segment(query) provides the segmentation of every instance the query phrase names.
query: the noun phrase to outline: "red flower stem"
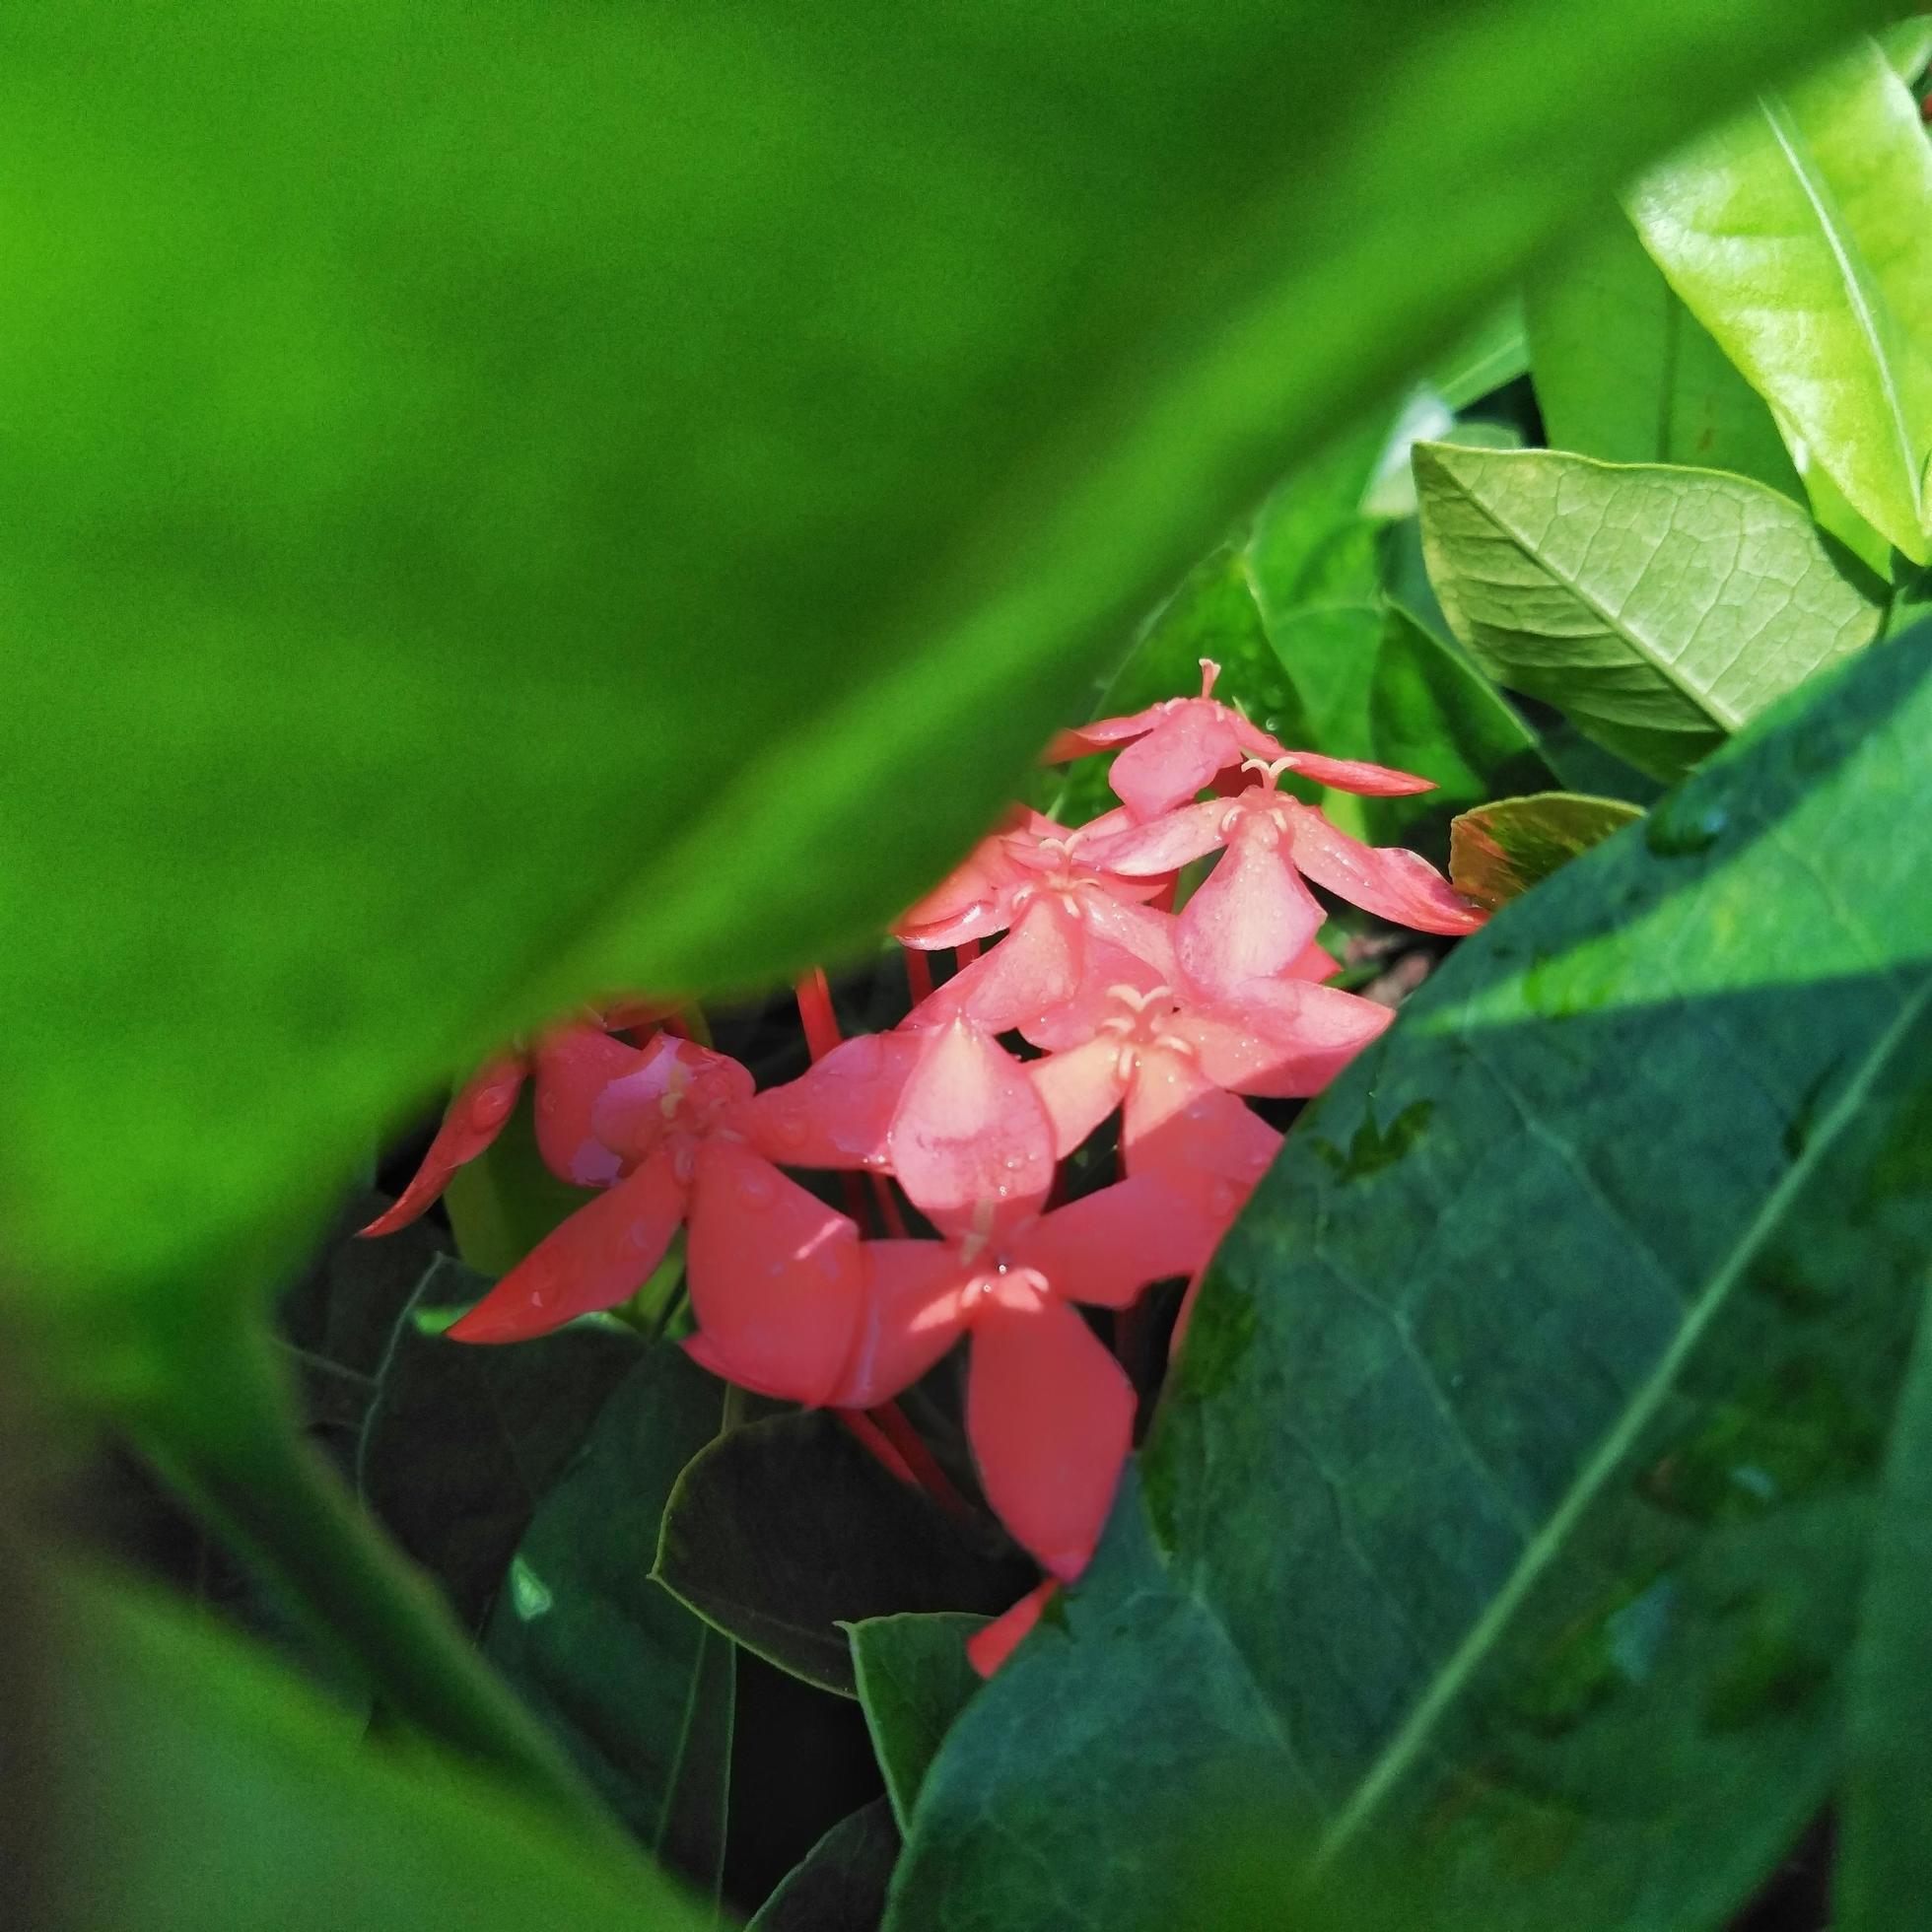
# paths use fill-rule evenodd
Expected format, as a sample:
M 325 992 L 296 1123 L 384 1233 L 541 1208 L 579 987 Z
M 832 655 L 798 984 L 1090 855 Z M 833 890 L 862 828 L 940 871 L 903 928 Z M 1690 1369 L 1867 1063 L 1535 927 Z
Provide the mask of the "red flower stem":
M 887 1177 L 874 1171 L 870 1176 L 881 1223 L 886 1234 L 897 1239 L 908 1238 L 908 1231 Z
M 840 1044 L 842 1038 L 825 974 L 822 969 L 814 968 L 797 982 L 795 991 L 798 1009 L 811 1060 L 814 1064 Z
M 897 1480 L 913 1487 L 921 1486 L 917 1476 L 885 1432 L 865 1410 L 839 1408 L 832 1412 L 856 1440 L 862 1446 Z
M 954 949 L 954 968 L 955 974 L 978 959 L 981 948 L 979 939 L 969 939 L 964 941 Z
M 974 1513 L 895 1401 L 871 1409 L 868 1415 L 904 1463 L 914 1472 L 918 1484 L 945 1512 L 964 1521 Z
M 925 951 L 914 947 L 902 946 L 906 967 L 910 997 L 913 1002 L 917 1003 L 930 997 L 933 990 L 931 962 Z

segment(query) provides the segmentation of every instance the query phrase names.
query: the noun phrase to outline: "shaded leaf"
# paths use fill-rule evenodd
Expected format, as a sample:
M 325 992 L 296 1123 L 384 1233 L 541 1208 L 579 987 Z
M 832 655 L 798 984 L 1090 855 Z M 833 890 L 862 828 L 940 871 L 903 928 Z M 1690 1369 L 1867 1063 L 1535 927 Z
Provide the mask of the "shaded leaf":
M 1623 801 L 1558 792 L 1500 800 L 1460 815 L 1452 826 L 1450 879 L 1464 895 L 1492 910 L 1517 897 L 1572 860 L 1642 815 L 1638 807 Z
M 843 1624 L 905 1612 L 1001 1612 L 1029 1586 L 1035 1572 L 1011 1549 L 949 1517 L 921 1493 L 885 1472 L 828 1413 L 813 1412 L 753 1423 L 727 1433 L 689 1464 L 672 1490 L 656 1558 L 656 1576 L 692 1609 L 765 1659 L 822 1688 L 852 1695 L 857 1688 Z
M 870 1619 L 851 1625 L 849 1633 L 857 1690 L 884 1778 L 894 1819 L 904 1829 L 925 1774 L 944 1736 L 982 1683 L 967 1656 L 966 1641 L 987 1621 L 977 1617 L 934 1613 Z
M 452 1342 L 442 1331 L 489 1287 L 489 1280 L 441 1256 L 421 1283 L 393 1339 L 362 1437 L 356 1475 L 362 1496 L 410 1555 L 437 1577 L 461 1622 L 478 1628 L 539 1501 L 577 1453 L 607 1397 L 636 1363 L 643 1345 L 637 1334 L 609 1318 L 592 1317 L 527 1343 L 498 1348 Z
M 1646 245 L 1685 302 L 1798 437 L 1853 507 L 1893 544 L 1920 563 L 1927 559 L 1926 464 L 1932 457 L 1932 155 L 1915 102 L 1876 41 L 1865 41 L 1849 56 L 1784 94 L 1766 94 L 1750 109 L 1645 175 L 1629 195 L 1629 209 Z
M 150 1932 L 339 1932 L 350 1926 L 405 1925 L 427 1932 L 505 1932 L 537 1924 L 563 1932 L 675 1932 L 707 1923 L 645 1859 L 625 1860 L 565 1830 L 487 1780 L 418 1743 L 403 1757 L 365 1746 L 343 1716 L 250 1648 L 152 1593 L 92 1578 L 69 1578 L 64 1593 L 57 1760 L 40 1782 L 51 1790 L 71 1923 Z
M 484 1633 L 486 1654 L 573 1755 L 587 1777 L 645 1846 L 715 1895 L 723 1858 L 733 1713 L 733 1648 L 650 1576 L 664 1505 L 679 1472 L 718 1434 L 724 1387 L 668 1345 L 655 1345 L 638 1359 L 604 1402 L 573 1467 L 548 1489 L 518 1549 Z
M 503 1276 L 542 1240 L 597 1192 L 559 1180 L 543 1162 L 535 1140 L 535 1089 L 526 1083 L 512 1114 L 488 1149 L 453 1174 L 443 1196 L 462 1262 L 483 1275 Z
M 885 1799 L 874 1800 L 833 1828 L 782 1883 L 750 1922 L 746 1932 L 876 1932 L 884 1907 L 887 1886 L 900 1846 L 899 1834 Z
M 1928 1830 L 1928 1792 L 1932 1790 L 1932 1666 L 1925 1611 L 1932 1584 L 1932 1324 L 1922 1319 L 1894 1425 L 1851 1675 L 1846 1776 L 1840 1792 L 1842 1825 L 1833 1886 L 1834 1923 L 1842 1932 L 1906 1932 L 1922 1918 L 1924 1901 L 1932 1893 L 1932 1830 Z
M 1551 451 L 1495 452 L 1426 445 L 1415 452 L 1425 550 L 1434 586 L 1459 639 L 1497 681 L 1561 708 L 1578 727 L 1638 768 L 1669 779 L 1683 772 L 1780 694 L 1877 636 L 1878 606 L 1821 540 L 1807 515 L 1777 493 L 1742 479 L 1659 465 L 1612 465 Z
M 1716 1925 L 1780 1855 L 1828 1790 L 1837 1759 L 1841 1689 L 1885 1434 L 1932 1241 L 1932 899 L 1921 891 L 1932 791 L 1932 630 L 1923 629 L 1786 701 L 1658 807 L 1645 834 L 1602 845 L 1466 941 L 1299 1124 L 1211 1267 L 1173 1382 L 1094 1565 L 960 1718 L 924 1780 L 889 1922 L 908 1929 L 1065 1924 L 1027 1895 L 1014 1845 L 1097 1925 L 1162 1925 L 1178 1819 L 1232 1778 L 1276 1794 L 1282 1834 L 1317 1833 L 1330 1872 L 1424 1859 L 1432 1927 Z
M 1551 267 L 1532 277 L 1525 305 L 1537 398 L 1551 447 L 1614 462 L 1674 464 L 1727 471 L 1758 480 L 1802 504 L 1806 494 L 1769 409 L 1671 287 L 1619 210 Z

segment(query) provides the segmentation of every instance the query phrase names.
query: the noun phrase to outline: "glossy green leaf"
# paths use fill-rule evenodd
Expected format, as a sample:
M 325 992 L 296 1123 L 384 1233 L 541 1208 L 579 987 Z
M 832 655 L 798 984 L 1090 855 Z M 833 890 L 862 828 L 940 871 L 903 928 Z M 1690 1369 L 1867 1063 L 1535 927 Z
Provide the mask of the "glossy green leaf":
M 1464 943 L 1300 1123 L 1212 1266 L 1162 1412 L 1095 1562 L 956 1724 L 924 1782 L 889 1922 L 904 1930 L 1061 1924 L 1025 1891 L 1045 1868 L 1083 1920 L 1125 1931 L 1162 1924 L 1178 1825 L 1230 1782 L 1276 1793 L 1282 1833 L 1316 1832 L 1331 1872 L 1422 1856 L 1434 1924 L 1511 1931 L 1720 1925 L 1826 1795 L 1837 1756 L 1840 1690 L 1885 1434 L 1932 1243 L 1932 897 L 1921 890 L 1932 797 L 1932 630 L 1924 628 L 1787 700 L 1657 807 L 1644 831 L 1590 852 Z
M 1908 1932 L 1923 1916 L 1924 1900 L 1932 1896 L 1932 1637 L 1927 1631 L 1926 1605 L 1932 1593 L 1932 1323 L 1922 1319 L 1894 1426 L 1851 1680 L 1846 1773 L 1840 1792 L 1842 1822 L 1833 1889 L 1837 1932 Z
M 506 1037 L 600 991 L 746 985 L 862 939 L 966 847 L 1135 617 L 1267 483 L 1485 309 L 1578 211 L 1751 82 L 1885 12 L 1880 0 L 1632 0 L 1577 29 L 1537 0 L 1388 0 L 1371 34 L 1335 7 L 1220 0 L 1206 8 L 587 7 L 200 0 L 135 19 L 104 0 L 22 0 L 0 29 L 15 308 L 4 371 L 7 635 L 0 1027 L 14 1044 L 0 1116 L 7 1245 L 46 1286 L 68 1375 L 125 1401 L 182 1342 L 137 1280 L 174 1297 L 254 1290 L 319 1218 L 371 1130 Z M 98 1211 L 102 1095 L 115 1095 L 115 1212 Z M 1418 128 L 1450 194 L 1411 192 Z
M 1680 774 L 1783 692 L 1876 637 L 1881 613 L 1850 563 L 1827 549 L 1806 514 L 1777 493 L 1743 479 L 1665 466 L 1608 464 L 1551 451 L 1491 452 L 1437 445 L 1415 451 L 1425 553 L 1444 611 L 1471 655 L 1501 683 L 1559 707 L 1579 728 L 1641 770 L 1667 778 Z
M 967 1656 L 966 1641 L 986 1621 L 977 1617 L 935 1614 L 875 1618 L 853 1624 L 849 1632 L 857 1691 L 884 1777 L 894 1818 L 904 1829 L 925 1774 L 944 1736 L 982 1683 Z
M 73 1925 L 165 1932 L 342 1932 L 348 1927 L 402 1925 L 421 1932 L 517 1932 L 538 1925 L 561 1932 L 690 1932 L 710 1922 L 643 1859 L 624 1860 L 577 1837 L 484 1779 L 421 1746 L 392 1754 L 362 1743 L 340 1713 L 218 1626 L 147 1592 L 87 1579 L 66 1584 L 56 1728 L 38 1781 L 56 1794 L 55 1844 Z
M 1784 94 L 1766 94 L 1749 110 L 1644 176 L 1628 196 L 1632 216 L 1647 247 L 1687 305 L 1797 435 L 1854 508 L 1896 547 L 1923 563 L 1932 523 L 1924 490 L 1932 447 L 1932 155 L 1916 103 L 1876 41 Z
M 491 1347 L 448 1341 L 442 1331 L 487 1289 L 490 1282 L 446 1257 L 424 1278 L 382 1363 L 358 1457 L 358 1484 L 364 1500 L 413 1557 L 437 1578 L 461 1622 L 479 1628 L 520 1539 L 548 1488 L 577 1454 L 605 1401 L 637 1363 L 643 1345 L 636 1333 L 605 1317 L 593 1317 L 525 1344 Z
M 1461 814 L 1451 827 L 1450 875 L 1459 892 L 1493 911 L 1642 816 L 1638 807 L 1625 801 L 1562 793 L 1547 793 L 1500 800 Z
M 887 1801 L 878 1798 L 834 1827 L 785 1879 L 748 1925 L 747 1932 L 876 1932 L 885 1903 L 887 1886 L 901 1843 Z
M 681 1470 L 719 1433 L 724 1386 L 665 1343 L 651 1347 L 605 1400 L 575 1463 L 543 1497 L 518 1547 L 485 1632 L 484 1651 L 553 1733 L 567 1744 L 583 1771 L 641 1841 L 679 1872 L 715 1893 L 723 1859 L 732 1732 L 734 1672 L 731 1644 L 673 1598 L 650 1573 L 666 1500 Z
M 1531 279 L 1525 305 L 1537 398 L 1552 448 L 1617 462 L 1674 464 L 1727 471 L 1753 478 L 1803 504 L 1806 494 L 1770 411 L 1669 284 L 1620 211 L 1589 233 L 1580 243 Z
M 1016 1601 L 1035 1574 L 1015 1552 L 954 1519 L 881 1467 L 829 1413 L 815 1412 L 781 1416 L 730 1430 L 687 1467 L 673 1490 L 664 1517 L 655 1573 L 672 1592 L 722 1630 L 776 1665 L 828 1690 L 852 1696 L 856 1687 L 850 1647 L 841 1625 L 904 1612 L 968 1611 L 996 1614 Z

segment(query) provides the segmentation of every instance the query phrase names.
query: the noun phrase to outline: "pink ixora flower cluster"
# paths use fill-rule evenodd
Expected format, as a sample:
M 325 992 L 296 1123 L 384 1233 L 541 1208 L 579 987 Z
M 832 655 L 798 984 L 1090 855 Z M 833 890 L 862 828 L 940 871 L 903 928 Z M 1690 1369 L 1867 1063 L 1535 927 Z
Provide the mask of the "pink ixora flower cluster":
M 560 1176 L 604 1190 L 535 1248 L 449 1334 L 468 1343 L 514 1343 L 630 1297 L 685 1226 L 695 1359 L 761 1394 L 840 1410 L 862 1423 L 963 1342 L 968 1349 L 965 1425 L 988 1504 L 1048 1574 L 1043 1586 L 983 1634 L 975 1660 L 990 1670 L 1037 1616 L 1045 1589 L 1078 1574 L 1092 1552 L 1130 1445 L 1137 1392 L 1080 1308 L 1128 1310 L 1153 1281 L 1198 1276 L 1280 1139 L 1243 1098 L 1311 1096 L 1389 1022 L 1388 1009 L 1324 984 L 1337 967 L 1315 938 L 1324 917 L 1309 881 L 1394 922 L 1436 933 L 1466 933 L 1483 919 L 1417 855 L 1360 844 L 1276 784 L 1284 771 L 1359 794 L 1392 795 L 1429 789 L 1425 779 L 1286 749 L 1210 694 L 1215 667 L 1205 662 L 1203 694 L 1063 734 L 1047 751 L 1054 762 L 1121 746 L 1110 777 L 1122 805 L 1076 827 L 1020 808 L 896 925 L 916 998 L 906 1020 L 887 1033 L 838 1040 L 820 979 L 799 990 L 815 1062 L 802 1077 L 760 1093 L 746 1069 L 631 1009 L 585 1018 L 487 1068 L 456 1097 L 415 1182 L 369 1233 L 383 1233 L 422 1212 L 457 1165 L 487 1147 L 530 1075 L 540 1152 Z M 882 1235 L 828 1206 L 786 1169 L 870 1174 Z M 1066 1201 L 1067 1159 L 1117 1115 L 1117 1178 Z M 1219 853 L 1205 878 L 1175 912 L 1180 868 Z M 933 989 L 929 955 L 952 950 L 957 970 Z M 906 1237 L 902 1201 L 933 1231 Z

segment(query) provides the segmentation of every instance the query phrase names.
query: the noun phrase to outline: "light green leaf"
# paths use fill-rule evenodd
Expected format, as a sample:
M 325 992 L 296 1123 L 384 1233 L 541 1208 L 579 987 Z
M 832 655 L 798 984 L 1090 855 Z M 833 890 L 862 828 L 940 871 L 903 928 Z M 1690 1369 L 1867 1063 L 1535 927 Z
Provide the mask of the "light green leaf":
M 749 1924 L 745 1932 L 876 1932 L 890 1876 L 899 1851 L 899 1835 L 886 1800 L 876 1799 L 832 1828 L 783 1881 Z
M 925 1773 L 950 1727 L 982 1683 L 968 1658 L 965 1641 L 987 1622 L 984 1618 L 947 1614 L 875 1618 L 854 1623 L 849 1629 L 856 1688 L 886 1785 L 894 1819 L 905 1828 Z
M 734 1647 L 675 1600 L 649 1572 L 666 1501 L 680 1471 L 719 1433 L 724 1386 L 668 1343 L 652 1346 L 604 1402 L 574 1465 L 545 1495 L 519 1545 L 485 1633 L 485 1652 L 518 1693 L 569 1749 L 584 1773 L 646 1847 L 715 1895 L 724 1856 L 734 1700 Z
M 1677 464 L 1731 472 L 1756 479 L 1802 503 L 1805 493 L 1768 406 L 1751 387 L 1665 279 L 1622 214 L 1615 213 L 1558 261 L 1531 278 L 1525 305 L 1537 397 L 1552 448 L 1612 461 Z
M 1625 801 L 1560 793 L 1547 793 L 1497 801 L 1461 814 L 1451 827 L 1450 877 L 1460 892 L 1493 911 L 1643 815 L 1638 807 Z
M 1388 0 L 1371 34 L 1344 8 L 1225 0 L 1204 7 L 858 9 L 824 0 L 698 9 L 200 0 L 135 18 L 104 0 L 19 0 L 0 31 L 13 303 L 1 382 L 8 687 L 0 737 L 0 1030 L 12 1044 L 0 1119 L 6 1243 L 76 1381 L 131 1404 L 185 1346 L 167 1304 L 259 1287 L 320 1218 L 372 1130 L 507 1037 L 609 989 L 747 986 L 864 939 L 983 830 L 1131 622 L 1281 469 L 1436 353 L 1586 206 L 1750 83 L 1884 13 L 1881 0 L 1633 0 L 1577 28 L 1539 0 Z M 98 1201 L 104 1096 L 112 1094 L 115 1211 Z M 1410 192 L 1419 128 L 1448 194 Z
M 342 1932 L 349 1927 L 406 1925 L 414 1932 L 518 1932 L 535 1924 L 561 1932 L 695 1932 L 710 1921 L 644 1859 L 626 1860 L 568 1832 L 488 1781 L 422 1746 L 389 1753 L 361 1743 L 340 1717 L 290 1676 L 211 1623 L 150 1593 L 89 1577 L 63 1583 L 57 1722 L 34 1784 L 55 1795 L 55 1849 L 76 1925 L 162 1932 Z
M 1646 174 L 1629 194 L 1630 211 L 1645 244 L 1686 304 L 1799 437 L 1855 510 L 1907 557 L 1925 562 L 1930 532 L 1924 471 L 1932 452 L 1932 152 L 1914 100 L 1877 43 L 1867 40 L 1849 56 L 1782 95 L 1766 94 L 1748 111 Z
M 1550 451 L 1493 452 L 1427 445 L 1415 453 L 1425 551 L 1435 588 L 1460 641 L 1500 683 L 1560 707 L 1577 726 L 1637 768 L 1669 779 L 1686 770 L 1766 705 L 1817 670 L 1870 643 L 1879 630 L 1880 609 L 1850 573 L 1857 567 L 1828 551 L 1804 511 L 1761 485 L 1709 472 L 1649 465 L 1613 465 Z
M 1210 1268 L 1174 1379 L 1093 1566 L 958 1720 L 924 1781 L 888 1922 L 906 1932 L 1067 1924 L 1027 1892 L 1045 1869 L 1086 1922 L 1123 1932 L 1168 1924 L 1181 1837 L 1231 1789 L 1266 1792 L 1285 1843 L 1313 1839 L 1336 1877 L 1422 1859 L 1429 1909 L 1415 1925 L 1526 1932 L 1721 1925 L 1823 1800 L 1836 1766 L 1841 1691 L 1885 1436 L 1932 1245 L 1932 896 L 1921 891 L 1932 807 L 1932 629 L 1923 628 L 1788 700 L 1660 804 L 1645 830 L 1590 852 L 1460 946 L 1386 1034 L 1304 1116 Z

